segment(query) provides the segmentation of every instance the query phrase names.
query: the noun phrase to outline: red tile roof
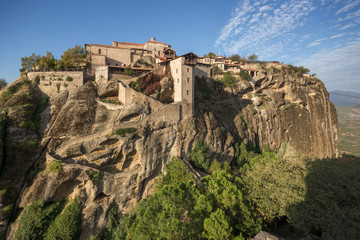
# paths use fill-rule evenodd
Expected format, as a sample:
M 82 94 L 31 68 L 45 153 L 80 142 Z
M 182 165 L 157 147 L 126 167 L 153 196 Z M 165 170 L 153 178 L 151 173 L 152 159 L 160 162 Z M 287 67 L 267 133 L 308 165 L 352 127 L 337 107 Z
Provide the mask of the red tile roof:
M 155 41 L 147 41 L 148 44 L 148 42 L 151 43 L 155 43 L 169 45 L 164 43 L 163 42 Z
M 134 45 L 143 46 L 144 44 L 135 43 L 123 42 L 118 42 L 118 44 L 130 45 Z

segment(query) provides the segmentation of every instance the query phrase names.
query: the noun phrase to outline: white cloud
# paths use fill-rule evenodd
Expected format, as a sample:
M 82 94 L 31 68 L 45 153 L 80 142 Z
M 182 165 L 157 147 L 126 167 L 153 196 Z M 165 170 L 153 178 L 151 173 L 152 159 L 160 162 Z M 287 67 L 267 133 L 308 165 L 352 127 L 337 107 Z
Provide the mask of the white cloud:
M 259 12 L 269 11 L 273 9 L 272 8 L 270 5 L 267 5 L 263 6 L 259 8 Z
M 332 39 L 333 39 L 341 37 L 345 35 L 346 34 L 342 33 L 340 34 L 334 35 L 329 38 Z
M 244 0 L 237 6 L 228 22 L 223 28 L 221 33 L 216 42 L 215 46 L 222 46 L 227 54 L 238 53 L 240 50 L 246 54 L 251 51 L 264 55 L 273 51 L 269 49 L 273 43 L 272 42 L 275 38 L 282 43 L 292 36 L 286 36 L 285 38 L 281 38 L 284 34 L 288 35 L 292 31 L 298 27 L 307 20 L 306 17 L 310 12 L 314 5 L 312 0 L 295 0 L 283 3 L 280 8 L 269 4 L 265 5 L 266 0 L 256 6 L 247 0 Z M 245 16 L 250 16 L 250 20 L 245 21 Z M 267 14 L 259 15 L 258 13 L 264 12 L 265 10 Z M 238 28 L 242 29 L 241 33 L 239 34 Z M 285 44 L 279 44 L 280 47 Z M 281 49 L 277 49 L 279 52 Z
M 316 46 L 321 44 L 321 42 L 320 41 L 316 41 L 311 43 L 306 47 L 311 47 Z
M 348 24 L 340 28 L 340 29 L 345 30 L 353 27 L 357 24 L 351 23 L 349 24 Z
M 327 49 L 312 55 L 305 60 L 302 61 L 296 64 L 301 65 L 306 67 L 312 70 L 312 72 L 316 72 L 318 77 L 324 82 L 328 89 L 333 90 L 339 89 L 342 90 L 351 90 L 355 91 L 360 92 L 360 68 L 358 67 L 360 62 L 360 39 L 358 39 L 345 46 L 340 47 L 334 50 L 330 51 Z
M 336 14 L 337 15 L 341 13 L 346 12 L 360 4 L 360 0 L 357 0 L 353 1 L 348 1 L 346 5 L 337 11 Z

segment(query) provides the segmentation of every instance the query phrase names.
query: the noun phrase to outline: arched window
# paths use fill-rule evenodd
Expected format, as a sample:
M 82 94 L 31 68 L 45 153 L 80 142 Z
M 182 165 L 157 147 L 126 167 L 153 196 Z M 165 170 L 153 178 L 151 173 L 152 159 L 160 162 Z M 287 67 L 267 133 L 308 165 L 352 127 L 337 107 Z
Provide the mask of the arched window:
M 101 49 L 99 49 L 98 52 L 98 54 L 101 54 Z

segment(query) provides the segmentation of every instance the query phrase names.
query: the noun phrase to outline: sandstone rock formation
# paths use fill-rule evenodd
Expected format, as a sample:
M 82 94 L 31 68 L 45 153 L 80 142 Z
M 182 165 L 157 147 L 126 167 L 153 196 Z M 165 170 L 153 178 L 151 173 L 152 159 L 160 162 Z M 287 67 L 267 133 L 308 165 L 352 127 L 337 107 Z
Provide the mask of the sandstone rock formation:
M 58 201 L 65 197 L 77 197 L 82 206 L 82 239 L 87 239 L 97 230 L 105 226 L 108 209 L 116 203 L 121 213 L 128 213 L 133 209 L 136 203 L 152 192 L 152 185 L 157 176 L 163 171 L 167 162 L 174 156 L 186 157 L 189 151 L 199 139 L 205 139 L 212 153 L 212 157 L 221 162 L 231 162 L 234 156 L 234 144 L 241 140 L 250 145 L 257 145 L 263 149 L 268 146 L 270 149 L 296 153 L 321 158 L 337 155 L 337 136 L 338 132 L 336 111 L 322 82 L 315 77 L 306 77 L 285 67 L 281 69 L 265 67 L 251 82 L 240 80 L 234 89 L 227 88 L 212 81 L 203 79 L 201 84 L 197 84 L 197 116 L 177 122 L 156 121 L 148 117 L 153 113 L 151 106 L 146 102 L 125 106 L 111 107 L 96 100 L 100 97 L 115 95 L 116 86 L 106 85 L 100 85 L 90 82 L 81 87 L 60 93 L 50 99 L 50 105 L 41 115 L 42 140 L 38 147 L 40 158 L 33 158 L 37 166 L 46 166 L 56 160 L 61 162 L 63 170 L 59 172 L 51 172 L 46 169 L 38 174 L 33 180 L 29 177 L 19 203 L 20 209 L 38 199 L 43 198 L 48 201 Z M 104 172 L 102 179 L 95 183 L 88 174 L 89 169 Z M 135 128 L 136 132 L 120 135 L 116 134 L 116 129 Z M 10 240 L 14 235 L 19 217 L 11 226 Z

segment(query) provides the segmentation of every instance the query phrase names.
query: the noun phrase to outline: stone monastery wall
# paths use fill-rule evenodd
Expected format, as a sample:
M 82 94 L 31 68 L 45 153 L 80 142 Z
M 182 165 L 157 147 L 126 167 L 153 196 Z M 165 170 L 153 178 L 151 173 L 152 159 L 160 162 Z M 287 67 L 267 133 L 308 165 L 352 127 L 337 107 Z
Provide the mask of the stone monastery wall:
M 53 71 L 49 72 L 28 72 L 27 75 L 30 80 L 35 82 L 35 80 L 39 75 L 39 82 L 38 86 L 42 92 L 48 96 L 53 96 L 59 92 L 64 90 L 68 90 L 74 88 L 82 86 L 84 83 L 84 73 L 81 71 Z

